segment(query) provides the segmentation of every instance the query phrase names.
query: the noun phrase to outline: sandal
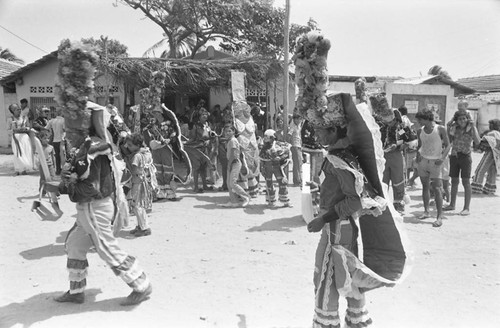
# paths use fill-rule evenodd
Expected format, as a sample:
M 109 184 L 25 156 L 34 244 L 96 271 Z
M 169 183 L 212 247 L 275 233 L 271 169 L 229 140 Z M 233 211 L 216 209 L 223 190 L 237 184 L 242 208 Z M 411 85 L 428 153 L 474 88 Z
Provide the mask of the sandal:
M 453 211 L 456 209 L 454 208 L 456 207 L 449 205 L 445 207 L 441 210 L 446 211 Z
M 441 220 L 437 220 L 431 224 L 433 225 L 431 226 L 436 227 L 440 227 L 442 226 L 442 222 Z
M 461 216 L 468 216 L 470 215 L 470 211 L 467 209 L 463 210 L 459 213 Z

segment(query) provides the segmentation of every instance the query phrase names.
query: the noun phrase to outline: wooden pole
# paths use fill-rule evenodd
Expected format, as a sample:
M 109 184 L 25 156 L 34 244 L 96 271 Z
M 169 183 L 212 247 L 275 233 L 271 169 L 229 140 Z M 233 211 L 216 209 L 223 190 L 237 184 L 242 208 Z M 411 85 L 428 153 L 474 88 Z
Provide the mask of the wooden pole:
M 286 140 L 288 133 L 288 111 L 289 103 L 288 105 L 289 97 L 289 29 L 290 7 L 290 0 L 286 0 L 285 20 L 284 31 L 284 50 L 283 85 L 283 105 L 284 109 L 283 116 L 283 123 L 284 121 L 283 132 L 284 137 Z

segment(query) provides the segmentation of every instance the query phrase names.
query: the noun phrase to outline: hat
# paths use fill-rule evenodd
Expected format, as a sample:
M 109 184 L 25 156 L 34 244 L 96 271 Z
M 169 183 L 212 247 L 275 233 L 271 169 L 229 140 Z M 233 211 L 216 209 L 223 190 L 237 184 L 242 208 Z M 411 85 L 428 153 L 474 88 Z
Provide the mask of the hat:
M 50 111 L 50 108 L 49 108 L 45 106 L 43 106 L 41 110 L 44 111 Z
M 378 93 L 371 95 L 369 98 L 370 102 L 373 112 L 374 115 L 379 117 L 384 121 L 388 122 L 394 119 L 394 113 L 393 109 L 389 106 L 385 93 Z
M 264 137 L 271 137 L 276 138 L 276 134 L 275 130 L 271 129 L 269 129 L 264 132 Z

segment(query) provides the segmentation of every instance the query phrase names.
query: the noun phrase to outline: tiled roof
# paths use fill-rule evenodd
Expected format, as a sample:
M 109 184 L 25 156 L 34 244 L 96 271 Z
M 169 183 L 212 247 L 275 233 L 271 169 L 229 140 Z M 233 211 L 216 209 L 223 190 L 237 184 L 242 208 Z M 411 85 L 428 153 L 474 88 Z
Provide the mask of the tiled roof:
M 14 81 L 25 72 L 44 63 L 49 60 L 55 58 L 57 58 L 57 51 L 53 51 L 55 52 L 50 53 L 39 59 L 29 64 L 24 66 L 18 67 L 18 69 L 5 76 L 0 76 L 0 84 L 4 85 L 10 82 Z
M 463 85 L 467 86 L 476 90 L 480 92 L 496 92 L 500 91 L 500 75 L 487 75 L 489 76 L 472 77 L 459 79 L 457 82 Z
M 17 63 L 5 60 L 6 59 L 0 59 L 0 79 L 1 79 L 6 76 L 19 69 L 24 66 L 21 64 Z

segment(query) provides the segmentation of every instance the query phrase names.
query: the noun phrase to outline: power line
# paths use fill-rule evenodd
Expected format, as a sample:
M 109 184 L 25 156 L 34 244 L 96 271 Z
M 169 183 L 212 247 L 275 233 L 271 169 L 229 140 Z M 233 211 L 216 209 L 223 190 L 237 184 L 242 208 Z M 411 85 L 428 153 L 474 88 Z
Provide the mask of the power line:
M 0 24 L 0 28 L 1 28 L 13 35 L 21 40 L 34 47 L 41 51 L 47 53 L 48 55 L 48 52 L 42 49 L 26 40 L 12 32 L 6 28 L 1 25 Z

